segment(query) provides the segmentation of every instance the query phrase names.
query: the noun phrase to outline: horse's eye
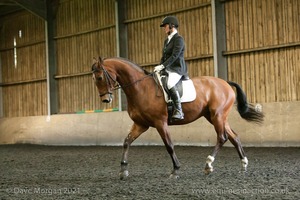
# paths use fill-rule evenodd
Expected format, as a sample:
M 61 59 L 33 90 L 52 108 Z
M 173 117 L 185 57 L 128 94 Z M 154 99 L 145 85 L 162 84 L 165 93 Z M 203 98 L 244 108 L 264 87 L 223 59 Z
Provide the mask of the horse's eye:
M 96 78 L 99 82 L 100 81 L 102 80 L 102 77 L 100 76 Z

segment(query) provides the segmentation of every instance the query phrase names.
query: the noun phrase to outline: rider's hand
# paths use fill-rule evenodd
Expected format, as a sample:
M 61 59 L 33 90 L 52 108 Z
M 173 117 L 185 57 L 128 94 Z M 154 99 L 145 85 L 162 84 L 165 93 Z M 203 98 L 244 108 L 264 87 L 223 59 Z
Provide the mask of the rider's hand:
M 164 70 L 164 66 L 163 65 L 159 65 L 154 68 L 154 72 L 160 72 L 163 68 Z

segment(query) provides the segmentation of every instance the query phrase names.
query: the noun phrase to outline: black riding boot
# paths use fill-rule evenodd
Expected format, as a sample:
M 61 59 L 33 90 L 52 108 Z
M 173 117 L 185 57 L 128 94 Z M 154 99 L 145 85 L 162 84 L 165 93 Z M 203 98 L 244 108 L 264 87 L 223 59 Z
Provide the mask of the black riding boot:
M 172 119 L 176 120 L 180 120 L 184 118 L 184 115 L 182 111 L 181 105 L 181 101 L 178 91 L 177 91 L 175 86 L 170 89 L 169 90 L 170 96 L 173 102 L 174 106 L 175 107 L 173 112 Z

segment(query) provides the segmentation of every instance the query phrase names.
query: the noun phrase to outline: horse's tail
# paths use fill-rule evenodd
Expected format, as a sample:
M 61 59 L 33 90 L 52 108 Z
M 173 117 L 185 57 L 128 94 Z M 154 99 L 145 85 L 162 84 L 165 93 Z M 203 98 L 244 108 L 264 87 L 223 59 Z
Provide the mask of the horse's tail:
M 246 95 L 242 89 L 237 83 L 229 81 L 227 81 L 228 84 L 235 87 L 236 88 L 237 98 L 236 96 L 237 104 L 237 109 L 241 117 L 246 120 L 250 122 L 261 123 L 263 122 L 264 118 L 264 113 L 260 111 L 257 110 L 253 105 L 248 103 Z

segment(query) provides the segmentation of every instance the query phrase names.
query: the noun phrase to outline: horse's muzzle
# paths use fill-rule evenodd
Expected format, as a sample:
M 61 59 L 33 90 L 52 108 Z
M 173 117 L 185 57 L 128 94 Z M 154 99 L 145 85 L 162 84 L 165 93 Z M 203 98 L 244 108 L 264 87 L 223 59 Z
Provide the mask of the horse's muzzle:
M 100 95 L 100 97 L 102 102 L 104 103 L 108 103 L 112 102 L 112 100 L 113 98 L 111 93 L 106 93 L 108 94 Z

